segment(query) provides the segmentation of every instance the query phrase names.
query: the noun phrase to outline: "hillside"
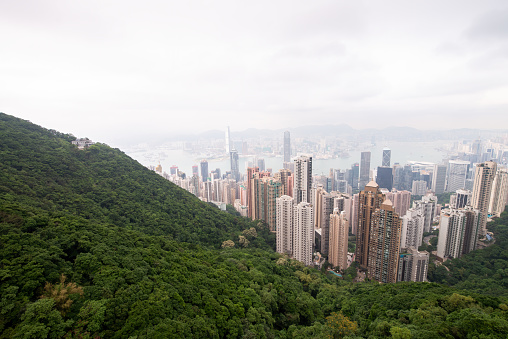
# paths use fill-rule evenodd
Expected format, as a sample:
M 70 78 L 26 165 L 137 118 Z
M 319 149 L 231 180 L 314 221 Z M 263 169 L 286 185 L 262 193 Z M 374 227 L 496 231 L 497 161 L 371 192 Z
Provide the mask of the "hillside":
M 100 144 L 82 152 L 69 143 L 74 137 L 36 126 L 28 122 L 0 113 L 0 338 L 93 338 L 240 337 L 251 338 L 317 338 L 342 336 L 416 338 L 506 337 L 508 333 L 508 307 L 502 293 L 489 296 L 435 283 L 406 283 L 383 285 L 371 282 L 352 284 L 348 275 L 342 280 L 283 257 L 273 251 L 273 236 L 260 224 L 222 212 L 206 204 L 130 159 L 120 151 Z M 219 249 L 224 239 L 237 240 L 241 233 L 251 242 L 247 248 Z M 242 232 L 255 226 L 256 232 Z
M 80 150 L 70 142 L 76 138 L 52 130 L 48 130 L 19 119 L 0 113 L 0 152 L 2 159 L 0 166 L 0 193 L 6 201 L 22 203 L 41 208 L 56 215 L 62 211 L 85 218 L 141 231 L 147 234 L 172 236 L 175 240 L 197 244 L 219 247 L 222 241 L 236 237 L 243 230 L 257 225 L 244 218 L 235 217 L 221 212 L 216 208 L 202 202 L 194 196 L 151 171 L 130 158 L 118 149 L 113 149 L 103 144 L 97 144 L 85 150 Z M 274 237 L 268 232 L 263 233 L 269 244 L 255 244 L 267 248 L 274 246 Z M 258 232 L 265 231 L 259 227 Z

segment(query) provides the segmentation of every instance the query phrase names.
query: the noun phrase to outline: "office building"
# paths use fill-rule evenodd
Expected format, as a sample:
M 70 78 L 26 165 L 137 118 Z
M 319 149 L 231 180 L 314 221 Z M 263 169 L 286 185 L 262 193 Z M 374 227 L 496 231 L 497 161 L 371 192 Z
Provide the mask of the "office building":
M 460 189 L 465 189 L 466 183 L 467 174 L 469 169 L 470 162 L 466 161 L 458 160 L 450 160 L 448 167 L 447 192 L 454 192 Z
M 370 180 L 370 168 L 371 152 L 369 151 L 364 151 L 366 152 L 361 152 L 361 164 L 360 169 L 359 186 L 359 190 L 363 190 L 365 186 Z
M 226 154 L 230 154 L 230 153 L 232 149 L 232 144 L 230 136 L 230 128 L 228 125 L 227 128 L 225 135 L 225 148 Z
M 201 178 L 202 182 L 206 182 L 208 177 L 208 163 L 206 160 L 202 160 L 200 163 Z
M 306 202 L 311 203 L 314 201 L 311 199 L 312 171 L 312 157 L 302 156 L 295 159 L 294 164 L 295 164 L 294 179 L 293 198 L 294 196 L 296 206 L 301 202 Z
M 382 155 L 382 167 L 390 167 L 391 157 L 391 151 L 390 149 L 385 147 L 383 150 Z
M 380 188 L 384 188 L 388 190 L 389 191 L 391 191 L 393 186 L 393 169 L 390 167 L 378 167 L 377 170 L 377 174 L 376 181 Z
M 492 192 L 492 188 L 497 169 L 497 164 L 491 161 L 487 161 L 483 163 L 477 164 L 474 179 L 474 183 L 472 193 L 472 198 L 471 203 L 472 207 L 479 210 L 481 214 L 480 217 L 480 222 L 481 226 L 480 233 L 483 237 L 486 233 L 486 226 L 487 222 L 489 205 Z
M 285 131 L 284 134 L 284 147 L 283 151 L 284 153 L 284 157 L 283 159 L 284 163 L 289 163 L 291 160 L 291 148 L 290 137 L 290 133 L 289 131 Z
M 369 249 L 369 245 L 371 238 L 370 232 L 371 230 L 371 217 L 374 211 L 379 208 L 386 198 L 381 192 L 377 183 L 372 181 L 366 185 L 364 190 L 359 193 L 358 202 L 356 234 L 357 236 L 357 241 L 355 255 L 355 259 L 363 268 L 367 268 L 368 264 Z
M 437 163 L 434 167 L 432 175 L 432 180 L 431 189 L 434 193 L 435 194 L 440 194 L 444 193 L 445 189 L 446 179 L 447 170 L 447 166 L 443 165 L 439 165 Z
M 371 215 L 371 221 L 370 240 L 368 246 L 368 263 L 367 276 L 380 282 L 385 283 L 395 283 L 397 280 L 400 244 L 401 228 L 401 221 L 399 217 L 396 213 L 390 200 L 386 199 Z
M 240 177 L 239 162 L 238 152 L 234 149 L 230 151 L 230 156 L 231 174 L 232 178 L 237 182 L 240 181 Z
M 339 267 L 339 269 L 344 270 L 347 268 L 348 239 L 349 222 L 344 211 L 340 211 L 337 207 L 330 216 L 330 223 L 329 246 L 328 262 L 334 267 Z
M 293 216 L 294 212 L 293 199 L 294 198 L 284 195 L 276 199 L 276 251 L 279 253 L 287 254 L 291 256 L 293 249 Z

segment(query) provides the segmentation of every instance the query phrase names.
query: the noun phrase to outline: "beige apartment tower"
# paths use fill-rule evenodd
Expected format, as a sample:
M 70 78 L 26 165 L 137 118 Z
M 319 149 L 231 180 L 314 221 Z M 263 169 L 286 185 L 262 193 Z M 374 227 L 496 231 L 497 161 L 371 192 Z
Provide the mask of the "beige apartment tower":
M 341 270 L 345 270 L 347 267 L 348 239 L 349 222 L 346 218 L 346 213 L 336 208 L 330 216 L 330 226 L 329 249 L 328 261 L 335 267 L 339 267 Z
M 493 183 L 497 168 L 497 163 L 489 161 L 476 165 L 476 169 L 475 173 L 471 204 L 473 208 L 480 210 L 480 235 L 484 237 L 486 233 L 487 215 L 491 196 Z

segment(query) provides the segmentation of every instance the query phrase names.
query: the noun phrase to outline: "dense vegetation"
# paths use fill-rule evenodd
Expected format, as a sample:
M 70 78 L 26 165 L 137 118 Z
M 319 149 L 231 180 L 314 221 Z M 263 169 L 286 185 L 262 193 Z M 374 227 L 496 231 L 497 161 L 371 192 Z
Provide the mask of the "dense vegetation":
M 355 273 L 349 270 L 344 281 L 333 275 L 303 266 L 272 251 L 273 237 L 262 223 L 254 223 L 206 204 L 128 158 L 121 152 L 104 145 L 96 145 L 87 150 L 80 151 L 70 144 L 71 136 L 48 130 L 0 113 L 0 337 L 30 338 L 49 337 L 135 337 L 142 338 L 175 337 L 216 337 L 275 338 L 371 337 L 420 338 L 505 337 L 508 333 L 508 312 L 504 292 L 489 294 L 474 286 L 464 290 L 435 283 L 406 283 L 382 285 L 373 282 L 357 283 L 349 282 Z M 508 240 L 498 235 L 496 242 L 488 251 L 504 247 Z M 234 240 L 235 248 L 220 248 L 224 240 Z M 240 246 L 239 236 L 249 241 L 247 247 Z M 448 285 L 459 284 L 468 280 L 447 281 Z M 497 225 L 504 230 L 507 219 Z M 486 276 L 495 280 L 494 273 L 489 271 Z
M 458 259 L 448 260 L 443 265 L 435 267 L 429 274 L 429 278 L 433 281 L 488 295 L 508 297 L 508 213 L 504 212 L 500 217 L 487 224 L 488 230 L 494 233 L 495 237 L 495 244 L 484 249 L 474 251 Z

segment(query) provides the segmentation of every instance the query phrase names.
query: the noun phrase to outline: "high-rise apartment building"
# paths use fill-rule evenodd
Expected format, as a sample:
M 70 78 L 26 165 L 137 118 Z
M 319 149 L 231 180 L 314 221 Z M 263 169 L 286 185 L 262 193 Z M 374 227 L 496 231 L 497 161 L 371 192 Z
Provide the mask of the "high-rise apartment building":
M 282 184 L 278 180 L 265 176 L 257 178 L 258 174 L 262 174 L 264 172 L 256 172 L 252 180 L 254 207 L 254 213 L 251 219 L 263 220 L 266 222 L 272 232 L 276 230 L 276 199 L 282 195 Z
M 412 184 L 412 195 L 421 196 L 426 194 L 427 192 L 427 182 L 423 180 L 414 180 Z
M 390 200 L 386 199 L 371 215 L 370 240 L 368 246 L 368 263 L 367 276 L 380 282 L 385 283 L 393 283 L 397 282 L 398 267 L 400 246 L 401 226 L 401 221 L 399 217 L 396 213 Z
M 307 265 L 311 265 L 313 258 L 314 230 L 314 223 L 313 218 L 314 216 L 312 204 L 305 202 L 301 202 L 294 207 L 294 226 L 293 249 L 293 258 Z
M 287 254 L 291 256 L 293 251 L 293 221 L 294 211 L 293 198 L 284 195 L 276 199 L 276 249 L 278 253 Z
M 419 252 L 416 248 L 403 248 L 400 252 L 398 268 L 398 275 L 397 280 L 398 282 L 403 281 L 424 282 L 427 281 L 427 274 L 428 268 L 429 254 L 427 251 L 423 251 Z
M 274 174 L 274 179 L 279 180 L 282 184 L 283 195 L 287 195 L 291 196 L 290 191 L 292 191 L 292 185 L 291 183 L 291 187 L 288 179 L 291 175 L 291 171 L 287 169 L 282 169 L 278 172 Z
M 472 195 L 472 199 L 471 203 L 473 208 L 477 209 L 481 212 L 480 221 L 481 227 L 480 232 L 481 236 L 486 234 L 486 227 L 488 215 L 487 216 L 492 191 L 492 187 L 497 169 L 497 163 L 490 161 L 486 161 L 486 162 L 478 164 L 476 166 Z
M 393 186 L 393 169 L 390 167 L 379 167 L 378 166 L 377 171 L 376 181 L 380 188 L 384 188 L 388 190 L 389 191 L 391 191 Z
M 450 258 L 458 258 L 464 254 L 466 254 L 475 249 L 479 235 L 481 224 L 481 211 L 469 207 L 459 209 L 446 209 L 441 212 L 440 227 L 437 249 L 437 257 L 443 260 Z
M 384 149 L 383 147 L 382 158 L 382 166 L 385 167 L 390 167 L 391 157 L 391 151 L 390 149 L 385 147 Z
M 431 189 L 434 193 L 435 194 L 440 194 L 444 193 L 445 189 L 446 179 L 447 170 L 447 166 L 443 165 L 439 165 L 437 163 L 434 167 L 432 175 L 432 182 Z
M 391 200 L 395 209 L 396 213 L 400 216 L 401 216 L 405 215 L 408 210 L 410 209 L 411 205 L 411 192 L 407 191 L 397 191 L 391 190 L 393 191 L 386 195 L 387 198 Z
M 422 245 L 424 222 L 424 217 L 422 213 L 421 209 L 412 208 L 408 210 L 406 214 L 402 218 L 402 224 L 401 239 L 400 248 L 408 248 L 410 247 L 417 248 Z
M 414 201 L 413 208 L 420 209 L 422 214 L 424 218 L 423 232 L 432 232 L 432 226 L 434 218 L 437 214 L 436 212 L 437 208 L 437 204 L 438 200 L 437 197 L 431 194 L 422 197 L 421 200 Z
M 289 131 L 285 131 L 284 134 L 284 159 L 283 159 L 285 163 L 289 163 L 291 158 L 291 148 L 290 137 L 290 133 Z
M 321 189 L 316 193 L 316 203 L 314 209 L 320 211 L 314 215 L 316 219 L 315 224 L 316 228 L 321 228 L 321 244 L 320 253 L 327 257 L 329 248 L 330 216 L 333 212 L 334 208 L 334 200 L 337 195 L 335 191 L 331 194 Z
M 344 211 L 340 211 L 337 207 L 330 216 L 330 223 L 329 246 L 328 262 L 334 267 L 338 267 L 342 270 L 346 270 L 347 266 L 348 238 L 349 222 Z
M 450 199 L 449 202 L 450 208 L 457 209 L 463 208 L 471 205 L 471 202 L 472 192 L 468 190 L 457 190 L 456 193 L 450 195 Z
M 305 202 L 312 203 L 313 201 L 311 198 L 312 176 L 312 157 L 302 156 L 295 159 L 294 164 L 295 162 L 294 183 L 293 196 L 297 205 L 301 202 Z
M 460 189 L 464 189 L 466 185 L 466 179 L 470 163 L 468 161 L 456 160 L 450 160 L 448 167 L 447 192 L 454 192 Z
M 370 234 L 371 228 L 371 217 L 375 210 L 379 208 L 386 198 L 381 192 L 377 183 L 372 181 L 365 186 L 364 190 L 359 193 L 358 202 L 356 235 L 357 237 L 355 260 L 359 263 L 362 268 L 367 268 L 368 264 L 369 250 L 369 245 L 371 238 Z
M 255 200 L 253 197 L 253 183 L 252 179 L 254 178 L 254 174 L 259 172 L 259 168 L 257 167 L 248 167 L 247 170 L 247 196 L 248 216 L 249 218 L 254 219 L 255 211 L 254 213 L 255 205 Z
M 359 185 L 359 190 L 363 190 L 365 186 L 370 180 L 370 168 L 371 152 L 369 151 L 364 151 L 366 152 L 361 152 L 361 164 L 360 168 Z
M 494 179 L 489 208 L 489 214 L 490 214 L 496 217 L 500 217 L 501 213 L 504 212 L 506 205 L 507 201 L 508 189 L 508 171 L 504 168 L 498 168 Z

